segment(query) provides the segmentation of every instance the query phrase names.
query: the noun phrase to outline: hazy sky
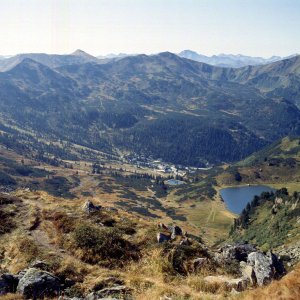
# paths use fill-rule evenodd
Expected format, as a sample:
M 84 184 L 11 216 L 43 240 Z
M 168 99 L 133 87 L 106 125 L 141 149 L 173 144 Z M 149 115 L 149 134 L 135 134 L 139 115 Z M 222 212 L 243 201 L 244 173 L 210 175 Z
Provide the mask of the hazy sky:
M 155 53 L 163 51 L 178 52 L 185 49 L 191 49 L 206 55 L 227 53 L 263 56 L 280 55 L 287 55 L 300 52 L 300 0 L 106 0 L 0 0 L 0 54 L 4 55 L 28 52 L 69 53 L 79 48 L 95 55 L 110 53 Z

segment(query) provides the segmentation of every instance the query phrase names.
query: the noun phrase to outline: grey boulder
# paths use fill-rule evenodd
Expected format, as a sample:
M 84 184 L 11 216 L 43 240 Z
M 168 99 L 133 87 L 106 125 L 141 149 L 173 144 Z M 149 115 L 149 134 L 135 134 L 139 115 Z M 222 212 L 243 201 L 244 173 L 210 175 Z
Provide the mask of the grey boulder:
M 99 211 L 101 207 L 102 206 L 95 205 L 91 202 L 93 201 L 86 201 L 82 208 L 84 212 L 89 213 L 87 214 L 94 212 Z
M 183 233 L 181 228 L 179 226 L 175 225 L 176 226 L 172 226 L 171 229 L 171 239 L 175 239 L 177 235 L 178 236 L 182 236 Z
M 131 290 L 127 287 L 123 285 L 115 285 L 117 286 L 108 287 L 95 292 L 90 293 L 90 294 L 85 297 L 86 300 L 93 300 L 106 299 L 106 297 L 110 299 L 112 298 L 110 297 L 115 297 L 119 298 L 121 296 L 129 295 Z
M 241 243 L 239 244 L 231 245 L 227 245 L 221 248 L 220 250 L 220 254 L 218 255 L 218 259 L 222 262 L 226 261 L 228 262 L 234 260 L 241 262 L 239 261 L 247 261 L 248 256 L 251 252 L 255 252 L 256 250 L 255 246 L 254 246 L 250 244 L 245 244 Z
M 19 281 L 17 288 L 17 292 L 21 293 L 25 299 L 42 299 L 48 296 L 50 297 L 59 295 L 60 289 L 60 283 L 59 279 L 50 273 L 34 268 L 29 268 Z
M 275 270 L 275 266 L 273 263 L 274 258 L 272 256 L 274 255 L 266 255 L 260 252 L 253 252 L 248 255 L 248 259 L 247 264 L 253 268 L 255 275 L 257 283 L 260 286 L 267 284 L 274 278 Z

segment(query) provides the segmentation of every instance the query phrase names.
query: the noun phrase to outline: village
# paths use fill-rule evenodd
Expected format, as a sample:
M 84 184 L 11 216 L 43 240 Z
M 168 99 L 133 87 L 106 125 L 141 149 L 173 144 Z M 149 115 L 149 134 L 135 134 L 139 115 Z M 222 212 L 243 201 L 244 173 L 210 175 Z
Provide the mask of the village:
M 191 166 L 177 165 L 170 163 L 165 162 L 160 158 L 155 159 L 151 156 L 146 157 L 145 155 L 132 154 L 125 156 L 121 157 L 122 161 L 135 166 L 140 169 L 147 168 L 149 168 L 165 174 L 169 174 L 175 176 L 184 178 L 188 174 L 192 174 L 196 172 L 198 170 L 208 170 L 212 168 L 213 167 L 208 164 L 205 168 L 199 168 Z

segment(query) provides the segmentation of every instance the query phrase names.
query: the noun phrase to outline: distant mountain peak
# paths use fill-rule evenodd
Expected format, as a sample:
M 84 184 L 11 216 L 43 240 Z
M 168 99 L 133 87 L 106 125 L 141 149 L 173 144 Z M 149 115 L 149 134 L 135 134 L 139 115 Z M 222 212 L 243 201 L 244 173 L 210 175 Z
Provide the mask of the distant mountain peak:
M 238 68 L 250 65 L 254 66 L 257 65 L 262 65 L 270 63 L 284 59 L 278 56 L 272 56 L 271 58 L 255 57 L 245 55 L 241 54 L 228 54 L 222 53 L 217 55 L 207 56 L 203 55 L 191 50 L 185 50 L 177 54 L 182 57 L 196 61 L 209 64 L 215 66 L 225 67 Z
M 70 53 L 72 54 L 70 55 L 77 56 L 90 59 L 95 59 L 97 58 L 80 49 L 78 49 L 72 53 Z

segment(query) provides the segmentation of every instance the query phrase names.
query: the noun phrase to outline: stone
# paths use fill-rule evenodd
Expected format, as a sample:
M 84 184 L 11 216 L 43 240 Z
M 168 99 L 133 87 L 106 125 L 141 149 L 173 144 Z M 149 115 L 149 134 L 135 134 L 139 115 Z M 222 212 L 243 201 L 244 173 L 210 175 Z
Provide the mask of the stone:
M 84 298 L 72 297 L 72 298 L 65 296 L 61 296 L 57 299 L 60 300 L 86 300 Z
M 157 235 L 157 239 L 158 243 L 162 243 L 165 242 L 170 241 L 171 237 L 170 236 L 163 233 L 158 233 Z
M 7 293 L 14 293 L 16 290 L 18 283 L 19 279 L 15 276 L 11 274 L 6 273 L 0 275 L 0 295 L 3 295 Z
M 244 278 L 247 278 L 252 286 L 256 285 L 257 281 L 256 276 L 254 270 L 252 266 L 248 265 L 244 262 L 243 261 L 240 263 L 241 269 L 241 271 Z
M 179 226 L 175 225 L 176 226 L 172 226 L 171 229 L 171 239 L 175 239 L 177 235 L 178 236 L 182 236 L 183 233 L 181 228 Z
M 180 241 L 180 245 L 190 246 L 192 244 L 190 240 L 186 237 Z
M 208 261 L 208 259 L 206 258 L 197 258 L 193 260 L 193 267 L 194 271 L 199 271 Z
M 48 296 L 51 297 L 59 295 L 60 289 L 60 283 L 59 279 L 52 274 L 48 272 L 40 270 L 36 268 L 29 268 L 19 281 L 17 288 L 17 292 L 21 293 L 25 299 L 42 299 Z
M 248 283 L 247 279 L 243 278 L 244 277 L 239 278 L 235 278 L 233 279 L 223 275 L 219 275 L 217 276 L 206 276 L 204 279 L 205 282 L 209 284 L 218 284 L 223 285 L 228 289 L 231 291 L 233 289 L 234 289 L 239 292 L 242 291 L 244 291 L 247 287 Z
M 85 300 L 94 300 L 105 299 L 105 297 L 109 297 L 110 300 L 112 296 L 113 297 L 115 296 L 117 297 L 130 294 L 131 290 L 131 289 L 123 285 L 115 285 L 117 286 L 108 287 L 98 291 L 88 294 L 85 298 Z
M 98 291 L 108 287 L 124 285 L 124 281 L 117 277 L 111 276 L 112 277 L 108 277 L 96 283 L 92 290 L 94 291 Z
M 269 257 L 260 252 L 253 252 L 248 255 L 248 259 L 247 264 L 252 267 L 255 273 L 257 284 L 260 286 L 267 284 L 272 280 L 273 276 L 272 266 L 272 262 Z
M 43 261 L 37 260 L 33 262 L 30 265 L 31 268 L 35 268 L 43 270 L 47 270 L 49 269 L 49 265 L 45 262 Z
M 168 230 L 168 227 L 163 223 L 159 223 L 158 226 L 158 228 L 166 230 Z
M 296 265 L 299 261 L 300 263 L 300 241 L 298 241 L 288 246 L 285 245 L 280 248 L 282 249 L 279 249 L 278 254 L 281 256 L 290 263 L 291 266 Z
M 88 213 L 88 214 L 93 212 L 98 211 L 100 210 L 101 206 L 94 205 L 92 202 L 93 201 L 88 201 L 90 200 L 86 201 L 82 208 L 84 212 Z
M 232 245 L 227 245 L 221 248 L 221 257 L 225 260 L 229 261 L 232 260 L 243 261 L 247 261 L 248 254 L 252 252 L 256 251 L 256 249 L 254 245 L 241 243 L 240 244 Z

